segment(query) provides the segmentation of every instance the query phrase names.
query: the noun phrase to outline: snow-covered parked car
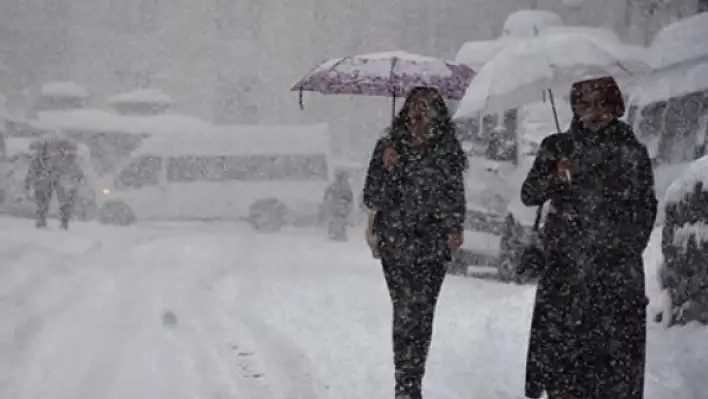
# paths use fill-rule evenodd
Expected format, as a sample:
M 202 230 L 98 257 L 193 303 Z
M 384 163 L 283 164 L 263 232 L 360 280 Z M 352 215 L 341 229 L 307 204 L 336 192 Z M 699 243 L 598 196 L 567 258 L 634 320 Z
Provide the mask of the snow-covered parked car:
M 658 274 L 660 287 L 664 290 L 668 302 L 663 315 L 668 325 L 683 324 L 694 320 L 708 325 L 708 156 L 704 156 L 691 164 L 678 179 L 673 182 L 667 191 L 664 202 L 666 218 L 662 231 L 662 251 L 664 259 Z
M 217 126 L 205 130 L 153 136 L 145 140 L 113 177 L 107 178 L 103 183 L 99 201 L 99 220 L 104 223 L 123 225 L 139 220 L 245 220 L 258 230 L 277 230 L 286 225 L 317 224 L 320 206 L 325 189 L 333 177 L 328 124 L 276 126 L 254 125 L 231 125 Z

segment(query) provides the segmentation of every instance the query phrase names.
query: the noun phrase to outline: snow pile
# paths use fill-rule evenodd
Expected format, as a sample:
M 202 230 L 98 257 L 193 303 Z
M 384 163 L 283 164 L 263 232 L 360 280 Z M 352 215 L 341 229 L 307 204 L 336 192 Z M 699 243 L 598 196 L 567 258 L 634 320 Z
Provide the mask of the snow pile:
M 656 35 L 650 47 L 651 51 L 650 61 L 653 67 L 658 69 L 667 67 L 676 64 L 692 61 L 699 59 L 708 57 L 708 41 L 704 38 L 708 37 L 708 13 L 702 13 L 691 17 L 680 20 L 665 27 Z
M 708 43 L 705 39 L 708 35 L 708 13 L 702 13 L 676 22 L 665 27 L 657 34 L 649 48 L 647 57 L 650 64 L 655 70 L 652 74 L 642 79 L 632 96 L 632 102 L 641 107 L 656 102 L 698 91 L 708 88 Z
M 465 42 L 456 55 L 455 61 L 459 63 L 467 65 L 476 71 L 480 69 L 498 53 L 509 45 L 517 43 L 522 40 L 520 37 L 512 36 L 504 36 L 493 40 L 473 41 Z
M 502 36 L 512 36 L 525 38 L 537 36 L 543 29 L 554 26 L 562 26 L 564 23 L 560 15 L 553 12 L 542 10 L 519 10 L 509 15 L 504 24 L 502 32 Z
M 69 98 L 87 99 L 90 95 L 89 92 L 81 86 L 71 81 L 62 82 L 61 80 L 56 82 L 51 82 L 43 84 L 40 89 L 41 95 L 48 97 Z
M 658 72 L 651 75 L 650 81 L 644 80 L 633 93 L 632 98 L 637 105 L 641 106 L 698 91 L 705 90 L 708 86 L 708 57 L 705 63 L 695 65 L 684 65 L 668 70 Z
M 683 173 L 671 184 L 667 190 L 664 201 L 667 204 L 673 204 L 681 201 L 695 190 L 697 184 L 702 184 L 702 191 L 708 191 L 708 156 L 705 156 L 691 163 Z
M 162 91 L 158 89 L 141 89 L 112 96 L 108 100 L 108 104 L 150 104 L 171 105 L 175 103 L 173 99 Z

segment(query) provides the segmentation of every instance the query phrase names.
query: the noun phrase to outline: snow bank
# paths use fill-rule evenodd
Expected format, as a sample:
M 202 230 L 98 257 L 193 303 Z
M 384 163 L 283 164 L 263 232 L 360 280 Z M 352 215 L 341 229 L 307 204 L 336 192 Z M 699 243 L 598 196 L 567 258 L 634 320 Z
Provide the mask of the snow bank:
M 173 99 L 162 91 L 158 89 L 141 89 L 112 96 L 108 100 L 108 104 L 133 104 L 137 103 L 150 104 L 158 104 L 171 105 L 175 103 Z
M 685 196 L 693 191 L 697 183 L 702 183 L 704 191 L 708 190 L 708 156 L 705 156 L 691 163 L 686 169 L 669 187 L 666 193 L 664 202 L 667 204 L 679 203 Z
M 656 102 L 698 91 L 708 89 L 708 56 L 703 64 L 689 64 L 676 67 L 669 70 L 657 72 L 642 80 L 635 90 L 632 93 L 632 103 L 641 107 Z
M 539 10 L 519 10 L 509 15 L 504 24 L 502 32 L 502 36 L 531 37 L 538 35 L 545 28 L 553 26 L 562 26 L 564 23 L 561 16 L 551 11 Z
M 708 13 L 702 13 L 691 17 L 680 20 L 665 27 L 656 35 L 650 47 L 651 52 L 650 61 L 654 68 L 664 68 L 678 63 L 682 63 L 704 57 L 708 57 L 708 42 L 705 37 L 708 37 Z
M 81 86 L 71 81 L 62 82 L 61 80 L 56 82 L 50 82 L 42 85 L 40 91 L 43 96 L 52 97 L 77 98 L 84 99 L 90 96 L 89 92 Z
M 511 44 L 517 43 L 523 39 L 513 36 L 503 36 L 494 40 L 470 41 L 463 44 L 456 56 L 455 61 L 468 66 L 477 71 L 503 49 Z

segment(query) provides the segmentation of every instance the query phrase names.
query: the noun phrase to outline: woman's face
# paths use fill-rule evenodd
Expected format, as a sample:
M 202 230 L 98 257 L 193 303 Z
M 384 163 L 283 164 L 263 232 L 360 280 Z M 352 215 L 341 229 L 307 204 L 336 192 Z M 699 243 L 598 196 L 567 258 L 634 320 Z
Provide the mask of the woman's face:
M 579 103 L 574 106 L 574 111 L 584 126 L 589 129 L 594 131 L 598 130 L 607 125 L 614 117 L 613 110 L 608 106 L 605 93 L 602 92 L 602 89 L 592 87 L 591 85 L 587 85 L 582 88 Z
M 432 110 L 433 110 L 430 99 L 424 93 L 420 93 L 412 98 L 411 106 L 408 112 L 408 116 L 411 121 L 416 125 L 421 124 L 426 124 L 430 122 L 432 118 Z

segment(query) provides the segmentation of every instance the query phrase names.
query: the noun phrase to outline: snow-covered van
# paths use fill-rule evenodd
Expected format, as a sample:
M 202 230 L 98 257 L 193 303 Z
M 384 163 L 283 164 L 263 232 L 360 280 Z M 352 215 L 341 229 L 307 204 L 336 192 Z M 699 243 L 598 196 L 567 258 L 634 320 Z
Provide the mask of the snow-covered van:
M 332 176 L 329 129 L 327 124 L 286 126 L 242 125 L 217 126 L 204 130 L 152 136 L 145 141 L 103 186 L 100 195 L 99 219 L 105 223 L 128 224 L 136 220 L 246 220 L 259 228 L 279 228 L 286 224 L 307 224 L 316 222 L 324 191 Z
M 24 183 L 30 164 L 35 152 L 34 146 L 38 143 L 39 139 L 33 138 L 10 137 L 6 139 L 5 156 L 1 166 L 2 174 L 1 184 L 4 195 L 4 200 L 0 206 L 0 211 L 16 216 L 27 217 L 34 217 L 36 206 L 32 198 L 28 198 L 24 189 Z M 96 206 L 96 194 L 94 185 L 98 179 L 97 175 L 90 162 L 90 155 L 88 147 L 80 143 L 76 143 L 77 161 L 84 174 L 84 180 L 78 190 L 73 213 L 78 220 L 90 220 L 95 216 Z M 51 204 L 50 215 L 56 215 L 58 208 Z M 54 198 L 52 204 L 56 204 L 56 198 Z

